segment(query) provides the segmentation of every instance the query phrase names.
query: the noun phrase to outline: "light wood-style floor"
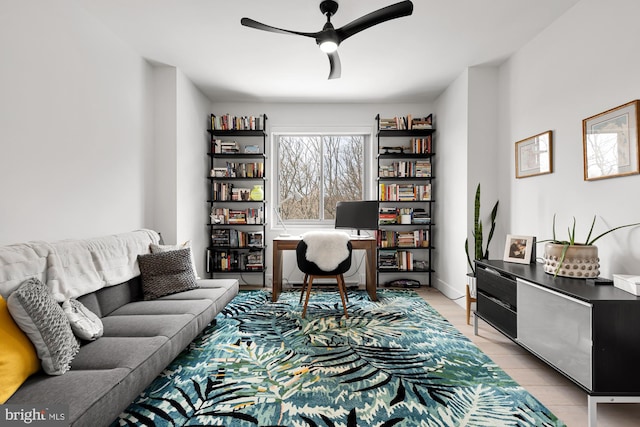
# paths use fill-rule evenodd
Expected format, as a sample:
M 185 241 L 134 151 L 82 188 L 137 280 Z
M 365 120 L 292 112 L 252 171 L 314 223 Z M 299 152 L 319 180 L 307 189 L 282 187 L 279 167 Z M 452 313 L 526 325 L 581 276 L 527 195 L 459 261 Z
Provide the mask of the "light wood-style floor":
M 478 337 L 473 334 L 473 326 L 466 324 L 466 312 L 464 308 L 450 300 L 434 288 L 423 287 L 416 290 L 426 301 L 474 343 L 511 377 L 539 400 L 569 427 L 584 427 L 588 426 L 587 409 L 587 395 L 583 390 L 481 320 L 479 324 Z M 615 404 L 598 404 L 598 427 L 640 427 L 640 404 Z M 460 301 L 464 307 L 464 297 Z M 473 314 L 470 322 L 473 324 Z

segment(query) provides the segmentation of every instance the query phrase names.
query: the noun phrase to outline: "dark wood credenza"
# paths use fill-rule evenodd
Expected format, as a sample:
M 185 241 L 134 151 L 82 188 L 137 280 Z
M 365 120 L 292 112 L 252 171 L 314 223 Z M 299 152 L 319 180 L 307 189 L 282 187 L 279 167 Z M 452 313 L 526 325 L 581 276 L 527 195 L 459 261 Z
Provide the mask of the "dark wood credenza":
M 588 393 L 588 414 L 590 427 L 596 427 L 597 403 L 640 403 L 640 298 L 610 285 L 598 285 L 588 284 L 585 279 L 573 279 L 558 277 L 545 273 L 541 265 L 508 263 L 500 260 L 477 260 L 476 264 L 477 288 L 477 299 L 473 331 L 478 334 L 478 318 L 482 319 L 574 382 Z

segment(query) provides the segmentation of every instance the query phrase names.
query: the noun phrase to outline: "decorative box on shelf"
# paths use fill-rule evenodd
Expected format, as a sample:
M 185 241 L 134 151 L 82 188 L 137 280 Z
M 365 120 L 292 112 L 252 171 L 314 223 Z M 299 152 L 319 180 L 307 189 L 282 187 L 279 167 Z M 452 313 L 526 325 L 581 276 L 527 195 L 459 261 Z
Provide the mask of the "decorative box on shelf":
M 625 291 L 640 297 L 640 276 L 636 275 L 622 275 L 614 274 L 613 277 L 614 286 Z

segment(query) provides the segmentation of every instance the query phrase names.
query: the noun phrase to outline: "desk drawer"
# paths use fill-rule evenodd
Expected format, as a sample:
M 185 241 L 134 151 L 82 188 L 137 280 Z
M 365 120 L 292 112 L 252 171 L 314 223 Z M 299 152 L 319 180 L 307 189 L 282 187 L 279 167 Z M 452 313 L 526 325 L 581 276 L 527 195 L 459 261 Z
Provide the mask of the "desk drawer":
M 478 267 L 477 272 L 477 289 L 490 296 L 494 297 L 503 302 L 509 304 L 514 310 L 517 306 L 517 288 L 515 279 L 488 272 L 484 269 Z
M 496 328 L 513 339 L 517 338 L 517 318 L 516 313 L 509 308 L 502 304 L 496 299 L 486 295 L 480 291 L 478 291 L 477 298 L 477 313 L 484 319 L 490 323 Z

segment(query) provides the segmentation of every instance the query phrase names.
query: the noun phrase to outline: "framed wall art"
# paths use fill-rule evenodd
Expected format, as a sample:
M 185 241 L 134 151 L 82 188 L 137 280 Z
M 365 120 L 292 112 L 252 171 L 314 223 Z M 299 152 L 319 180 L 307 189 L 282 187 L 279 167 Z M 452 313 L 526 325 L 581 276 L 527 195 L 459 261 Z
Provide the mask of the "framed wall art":
M 639 164 L 639 148 L 638 144 L 639 122 L 639 100 L 635 100 L 628 103 L 583 120 L 583 145 L 584 167 L 584 180 L 593 180 L 631 175 L 640 173 Z
M 505 248 L 503 260 L 507 262 L 526 264 L 531 263 L 532 259 L 535 261 L 535 248 L 536 240 L 534 236 L 529 236 L 507 235 L 505 244 Z
M 552 131 L 547 131 L 515 143 L 516 178 L 521 178 L 551 173 L 553 171 L 552 164 Z

